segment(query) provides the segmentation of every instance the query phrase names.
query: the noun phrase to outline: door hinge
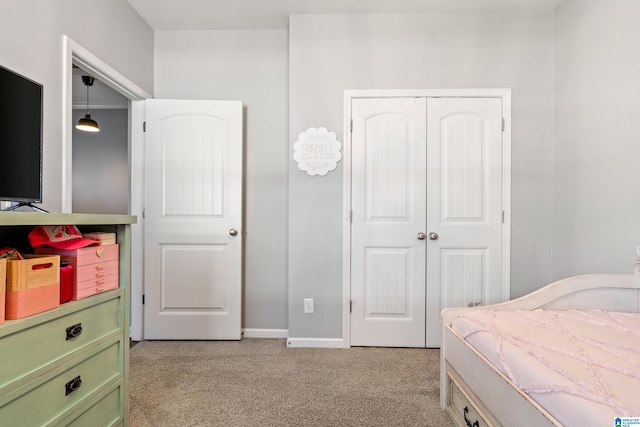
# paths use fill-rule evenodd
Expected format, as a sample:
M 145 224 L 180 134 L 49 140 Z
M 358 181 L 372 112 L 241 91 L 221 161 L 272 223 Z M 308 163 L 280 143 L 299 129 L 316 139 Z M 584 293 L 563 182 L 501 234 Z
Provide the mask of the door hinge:
M 350 122 L 350 130 L 352 133 L 353 129 L 353 119 L 351 119 Z
M 353 219 L 353 210 L 350 210 L 349 213 L 349 222 L 352 223 Z
M 142 132 L 146 132 L 147 130 L 147 122 L 142 122 Z
M 504 223 L 505 221 L 505 213 L 503 210 L 501 213 L 501 223 Z
M 349 304 L 349 313 L 352 313 L 352 302 L 350 299 Z
M 145 294 L 143 294 L 142 297 L 142 305 L 145 305 Z
M 503 131 L 505 131 L 506 126 L 506 122 L 505 118 L 502 118 L 501 129 Z
M 146 218 L 146 211 L 143 207 L 142 212 L 142 217 L 143 219 Z

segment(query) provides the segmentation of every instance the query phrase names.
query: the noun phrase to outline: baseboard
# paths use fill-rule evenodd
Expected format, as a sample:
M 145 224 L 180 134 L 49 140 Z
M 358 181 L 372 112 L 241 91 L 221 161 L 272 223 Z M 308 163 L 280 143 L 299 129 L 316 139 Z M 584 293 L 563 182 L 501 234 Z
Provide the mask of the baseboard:
M 287 338 L 287 347 L 292 348 L 302 348 L 306 347 L 313 348 L 345 348 L 344 339 L 309 338 Z
M 243 337 L 248 338 L 288 338 L 288 330 L 280 329 L 259 329 L 245 328 L 243 331 Z

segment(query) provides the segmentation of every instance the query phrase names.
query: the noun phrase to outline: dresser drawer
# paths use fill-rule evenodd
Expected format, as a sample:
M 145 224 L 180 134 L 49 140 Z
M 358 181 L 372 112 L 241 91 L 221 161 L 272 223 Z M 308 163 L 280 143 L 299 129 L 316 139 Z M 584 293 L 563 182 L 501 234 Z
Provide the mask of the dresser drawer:
M 74 262 L 74 267 L 102 262 L 118 260 L 119 248 L 119 244 L 111 244 L 113 245 L 95 246 L 91 246 L 79 249 L 69 250 L 63 250 L 47 247 L 41 247 L 36 249 L 36 253 L 41 254 L 57 254 L 61 256 L 61 259 L 67 259 Z
M 103 301 L 99 303 L 51 320 L 45 323 L 40 323 L 33 326 L 5 336 L 0 339 L 0 370 L 0 388 L 18 380 L 25 382 L 50 369 L 48 365 L 57 361 L 110 334 L 120 332 L 122 327 L 121 320 L 122 302 L 121 293 L 115 293 L 113 298 Z
M 74 288 L 72 299 L 77 300 L 94 295 L 98 293 L 117 288 L 119 285 L 118 275 L 113 275 L 109 276 L 99 278 L 87 280 L 82 282 L 78 282 Z
M 93 264 L 78 266 L 75 275 L 77 282 L 82 282 L 88 280 L 94 279 L 98 279 L 107 276 L 114 275 L 118 275 L 118 260 L 114 261 L 109 261 L 101 262 Z
M 447 411 L 457 426 L 480 427 L 489 427 L 494 425 L 487 421 L 471 401 L 471 400 L 461 389 L 458 383 L 449 376 L 448 375 L 449 389 L 449 393 L 447 405 Z
M 69 427 L 80 427 L 93 426 L 108 427 L 122 425 L 124 418 L 122 411 L 121 399 L 123 398 L 123 380 L 119 380 L 115 385 L 110 386 L 104 391 L 98 393 L 79 409 L 75 410 L 61 422 L 55 425 Z
M 102 345 L 96 348 L 96 352 L 86 358 L 79 357 L 63 365 L 54 371 L 37 379 L 38 385 L 28 384 L 0 398 L 2 418 L 2 422 L 8 425 L 38 426 L 47 424 L 62 416 L 74 407 L 85 403 L 97 391 L 122 376 L 122 368 L 123 350 L 120 339 L 118 341 Z

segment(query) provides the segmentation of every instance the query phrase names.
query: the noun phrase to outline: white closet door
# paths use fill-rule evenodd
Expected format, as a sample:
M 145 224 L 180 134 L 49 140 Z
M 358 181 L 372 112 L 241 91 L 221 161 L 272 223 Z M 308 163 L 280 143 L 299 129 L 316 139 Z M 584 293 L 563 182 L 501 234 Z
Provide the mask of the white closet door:
M 429 236 L 427 240 L 427 347 L 440 347 L 442 332 L 440 314 L 442 309 L 452 306 L 461 307 L 500 302 L 502 293 L 502 101 L 498 98 L 429 98 L 427 102 L 427 231 Z
M 351 345 L 401 347 L 440 347 L 442 331 L 440 311 L 447 306 L 464 306 L 500 302 L 502 294 L 502 98 L 355 98 L 352 105 L 352 151 L 351 322 Z
M 352 207 L 353 211 L 352 232 L 352 289 L 351 344 L 355 346 L 425 347 L 425 242 L 416 237 L 425 230 L 426 202 L 426 122 L 426 98 L 393 98 L 388 99 L 354 99 L 353 104 L 352 167 Z

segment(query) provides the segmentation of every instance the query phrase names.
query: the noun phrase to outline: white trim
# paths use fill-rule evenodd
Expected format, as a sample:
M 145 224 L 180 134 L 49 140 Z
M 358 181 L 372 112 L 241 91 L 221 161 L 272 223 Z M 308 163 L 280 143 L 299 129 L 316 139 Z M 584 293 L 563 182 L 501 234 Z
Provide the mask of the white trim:
M 343 324 L 343 339 L 345 347 L 351 347 L 350 338 L 351 324 L 350 320 L 351 278 L 351 176 L 352 172 L 351 153 L 352 148 L 351 133 L 352 99 L 361 91 L 350 91 L 346 90 L 344 100 L 344 134 L 343 139 L 344 143 L 343 150 L 343 211 L 344 215 L 343 220 Z
M 130 296 L 131 317 L 130 334 L 132 339 L 138 341 L 142 340 L 143 316 L 142 299 L 143 251 L 142 213 L 143 203 L 143 140 L 142 125 L 144 114 L 144 100 L 153 97 L 120 73 L 67 36 L 63 34 L 62 39 L 63 62 L 62 131 L 62 207 L 61 212 L 69 214 L 72 210 L 72 88 L 73 63 L 77 65 L 97 79 L 129 100 L 130 127 L 128 131 L 129 139 L 130 180 L 129 209 L 131 215 L 137 216 L 139 222 L 131 226 L 131 281 Z
M 502 154 L 503 168 L 503 192 L 502 196 L 504 216 L 504 220 L 502 232 L 502 258 L 503 262 L 502 281 L 503 286 L 502 293 L 502 300 L 507 301 L 511 299 L 510 292 L 510 281 L 511 227 L 511 191 L 512 171 L 511 164 L 512 160 L 511 143 L 512 120 L 511 99 L 511 89 L 502 95 L 503 107 L 503 116 L 505 123 L 503 134 L 503 150 Z
M 137 216 L 139 222 L 131 227 L 131 239 L 132 243 L 131 252 L 130 318 L 131 326 L 131 338 L 137 341 L 143 340 L 143 320 L 144 314 L 142 302 L 142 296 L 144 292 L 143 280 L 144 262 L 143 244 L 144 240 L 144 222 L 142 214 L 143 209 L 144 195 L 143 181 L 144 177 L 144 136 L 142 125 L 144 118 L 144 111 L 145 101 L 139 100 L 135 101 L 131 100 L 129 108 L 129 157 L 130 163 L 129 167 L 130 179 L 130 201 L 129 210 L 131 215 Z
M 478 88 L 476 89 L 409 89 L 395 90 L 391 89 L 357 90 L 344 90 L 344 99 L 343 196 L 343 305 L 343 342 L 345 347 L 350 347 L 350 336 L 351 326 L 350 322 L 351 276 L 351 172 L 351 138 L 350 123 L 352 115 L 352 99 L 357 98 L 423 97 L 502 97 L 503 115 L 505 122 L 505 128 L 503 134 L 503 209 L 505 213 L 502 236 L 502 297 L 504 302 L 510 299 L 511 202 L 511 88 Z
M 287 329 L 263 329 L 245 328 L 243 331 L 243 338 L 263 338 L 267 339 L 274 338 L 288 338 L 289 332 Z
M 315 338 L 287 338 L 287 347 L 290 348 L 345 348 L 344 339 Z

